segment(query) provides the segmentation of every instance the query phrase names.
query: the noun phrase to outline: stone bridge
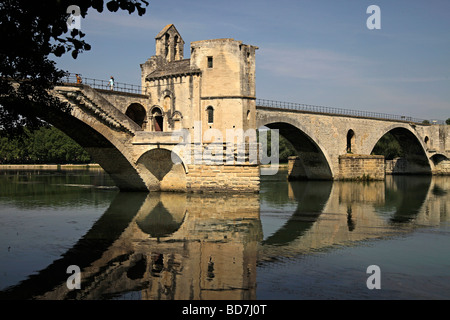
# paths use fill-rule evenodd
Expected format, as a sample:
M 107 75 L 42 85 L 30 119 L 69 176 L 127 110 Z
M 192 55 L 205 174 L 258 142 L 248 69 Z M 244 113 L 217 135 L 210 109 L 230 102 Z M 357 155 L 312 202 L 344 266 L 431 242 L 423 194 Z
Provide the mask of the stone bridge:
M 291 172 L 294 178 L 319 179 L 344 179 L 353 177 L 346 170 L 346 165 L 356 173 L 357 169 L 368 169 L 367 173 L 382 180 L 386 171 L 383 167 L 384 159 L 378 159 L 372 155 L 375 145 L 385 134 L 390 133 L 398 140 L 405 154 L 404 158 L 396 161 L 395 174 L 450 174 L 450 164 L 448 160 L 450 155 L 450 125 L 432 125 L 424 124 L 415 119 L 411 121 L 397 119 L 392 115 L 380 115 L 362 112 L 358 115 L 350 115 L 351 111 L 344 112 L 334 109 L 335 113 L 311 111 L 304 111 L 308 106 L 293 104 L 288 108 L 281 103 L 262 101 L 256 107 L 257 111 L 256 118 L 257 127 L 265 126 L 271 129 L 278 129 L 280 134 L 286 138 L 295 148 L 298 154 L 298 159 L 294 159 L 295 172 Z M 381 171 L 369 167 L 372 160 Z M 309 106 L 312 111 L 320 107 Z M 393 162 L 387 162 L 392 166 Z
M 241 179 L 242 185 L 227 187 L 228 177 L 214 175 L 220 166 L 209 166 L 211 172 L 204 168 L 195 171 L 195 165 L 174 164 L 171 158 L 171 153 L 179 140 L 173 141 L 174 131 L 148 131 L 148 115 L 152 106 L 149 97 L 141 94 L 95 89 L 87 85 L 67 84 L 55 87 L 55 95 L 72 106 L 71 119 L 64 119 L 63 123 L 53 122 L 56 126 L 67 133 L 85 148 L 96 162 L 100 164 L 122 190 L 179 191 L 217 191 L 235 189 L 248 189 L 248 179 L 258 183 L 259 166 L 227 166 L 229 173 Z M 431 125 L 401 120 L 374 118 L 302 110 L 284 107 L 279 103 L 274 106 L 263 100 L 256 100 L 255 128 L 266 127 L 279 130 L 279 134 L 285 137 L 295 148 L 298 154 L 291 165 L 290 179 L 315 179 L 336 180 L 348 178 L 344 165 L 350 158 L 349 170 L 355 173 L 358 167 L 367 170 L 367 176 L 377 179 L 376 173 L 381 171 L 381 179 L 385 178 L 384 158 L 372 167 L 364 163 L 380 159 L 371 155 L 377 142 L 388 132 L 392 133 L 398 140 L 406 153 L 403 166 L 398 166 L 395 173 L 424 174 L 440 174 L 449 172 L 449 152 L 450 148 L 449 125 Z M 195 180 L 205 180 L 207 184 L 195 184 Z M 250 191 L 258 191 L 254 186 Z
M 93 160 L 100 164 L 122 190 L 204 192 L 258 192 L 260 187 L 260 158 L 251 156 L 258 153 L 256 129 L 263 127 L 277 129 L 295 148 L 297 155 L 290 160 L 290 179 L 384 179 L 385 172 L 403 174 L 442 174 L 450 172 L 450 126 L 438 124 L 424 124 L 418 119 L 366 112 L 291 104 L 256 99 L 255 78 L 255 53 L 258 48 L 232 39 L 219 39 L 191 42 L 191 58 L 183 59 L 184 42 L 174 25 L 167 25 L 156 37 L 156 54 L 141 65 L 141 86 L 134 86 L 134 92 L 125 92 L 131 87 L 117 83 L 112 91 L 105 81 L 84 78 L 82 84 L 72 77 L 55 87 L 52 93 L 72 107 L 71 114 L 45 119 L 68 134 L 91 154 Z M 385 163 L 384 158 L 372 154 L 375 145 L 388 131 L 400 142 L 405 154 L 404 158 Z M 270 159 L 275 167 L 277 159 L 272 155 Z M 230 140 L 228 134 L 234 132 Z

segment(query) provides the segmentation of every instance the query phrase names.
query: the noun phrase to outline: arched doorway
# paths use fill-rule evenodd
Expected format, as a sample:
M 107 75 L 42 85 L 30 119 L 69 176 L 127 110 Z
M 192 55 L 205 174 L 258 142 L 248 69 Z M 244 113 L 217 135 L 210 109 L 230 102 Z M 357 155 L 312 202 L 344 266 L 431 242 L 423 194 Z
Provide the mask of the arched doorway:
M 155 106 L 152 110 L 153 127 L 153 131 L 164 131 L 164 129 L 163 122 L 164 124 L 163 118 L 163 114 L 160 108 L 156 107 Z
M 145 129 L 146 121 L 146 111 L 144 107 L 138 103 L 132 103 L 127 109 L 125 114 L 132 120 L 137 124 L 144 129 Z

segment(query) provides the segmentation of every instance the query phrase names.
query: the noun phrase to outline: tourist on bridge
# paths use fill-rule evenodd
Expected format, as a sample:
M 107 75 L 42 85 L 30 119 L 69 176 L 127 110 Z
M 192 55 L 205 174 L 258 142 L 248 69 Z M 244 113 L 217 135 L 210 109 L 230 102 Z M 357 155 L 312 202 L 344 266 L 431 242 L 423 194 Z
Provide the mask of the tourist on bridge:
M 114 90 L 114 78 L 112 75 L 109 81 L 110 86 L 110 90 Z
M 77 85 L 78 84 L 82 84 L 82 80 L 79 74 L 76 74 Z

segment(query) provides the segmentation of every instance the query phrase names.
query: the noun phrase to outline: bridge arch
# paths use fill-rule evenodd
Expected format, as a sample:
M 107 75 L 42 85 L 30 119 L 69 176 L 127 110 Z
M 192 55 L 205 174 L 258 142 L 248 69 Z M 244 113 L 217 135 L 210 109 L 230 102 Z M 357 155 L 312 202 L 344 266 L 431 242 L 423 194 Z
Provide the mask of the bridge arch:
M 264 126 L 270 129 L 278 129 L 280 135 L 287 139 L 295 149 L 299 158 L 299 166 L 302 172 L 299 177 L 300 179 L 315 180 L 332 180 L 334 176 L 333 167 L 332 169 L 330 158 L 320 142 L 312 138 L 314 135 L 310 132 L 300 123 L 292 119 L 288 119 L 280 117 L 267 122 L 258 124 L 258 127 Z
M 407 125 L 394 124 L 384 129 L 382 133 L 376 137 L 369 145 L 369 152 L 370 154 L 374 153 L 375 147 L 380 140 L 388 133 L 395 137 L 403 151 L 404 155 L 403 154 L 404 163 L 398 171 L 392 173 L 411 174 L 431 174 L 431 166 L 432 164 L 426 153 L 427 147 L 424 140 L 413 130 Z
M 143 153 L 136 162 L 139 171 L 149 191 L 186 191 L 186 167 L 181 158 L 172 151 L 168 149 L 155 147 Z
M 147 113 L 145 108 L 139 103 L 131 103 L 126 110 L 125 115 L 126 115 L 138 125 L 145 130 Z
M 98 121 L 92 121 L 92 117 L 78 109 L 74 109 L 72 113 L 54 112 L 48 115 L 44 114 L 39 116 L 69 136 L 88 152 L 94 162 L 99 164 L 110 176 L 113 180 L 118 188 L 124 191 L 147 191 L 146 186 L 133 165 L 133 156 L 124 143 L 123 135 L 131 138 L 131 134 L 122 133 L 120 134 Z

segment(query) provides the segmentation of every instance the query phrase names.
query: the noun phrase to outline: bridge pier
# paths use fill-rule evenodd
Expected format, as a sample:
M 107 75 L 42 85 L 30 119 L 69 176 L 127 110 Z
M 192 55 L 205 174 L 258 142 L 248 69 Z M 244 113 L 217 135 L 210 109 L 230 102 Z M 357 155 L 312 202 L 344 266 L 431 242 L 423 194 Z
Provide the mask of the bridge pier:
M 378 155 L 365 155 L 346 154 L 339 156 L 339 175 L 336 180 L 385 180 L 385 161 L 384 156 Z
M 336 180 L 385 180 L 385 165 L 384 156 L 374 155 L 363 155 L 345 154 L 338 157 L 338 173 L 331 179 Z M 288 158 L 288 181 L 301 180 L 307 180 L 308 178 L 307 174 L 299 156 L 292 156 Z

